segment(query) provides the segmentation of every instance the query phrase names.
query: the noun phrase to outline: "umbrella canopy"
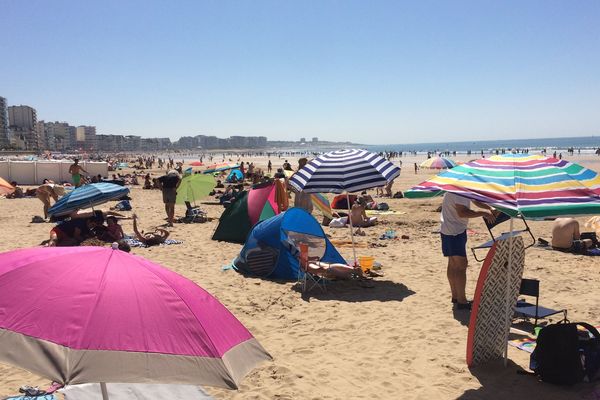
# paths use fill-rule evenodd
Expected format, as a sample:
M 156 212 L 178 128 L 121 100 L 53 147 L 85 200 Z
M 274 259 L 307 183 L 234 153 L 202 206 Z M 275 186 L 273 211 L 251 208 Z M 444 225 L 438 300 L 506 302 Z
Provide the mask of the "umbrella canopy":
M 434 157 L 426 160 L 420 164 L 420 168 L 435 169 L 449 169 L 454 167 L 458 164 L 452 160 L 441 157 Z
M 220 164 L 215 164 L 209 165 L 205 171 L 202 172 L 206 174 L 208 174 L 209 173 L 223 171 L 236 168 L 239 168 L 240 166 L 239 164 L 231 163 L 218 163 Z
M 90 184 L 78 187 L 57 201 L 48 211 L 49 216 L 62 216 L 67 215 L 79 209 L 93 207 L 104 203 L 108 201 L 118 199 L 128 194 L 130 190 L 123 186 L 105 182 Z
M 14 187 L 8 182 L 2 178 L 0 176 L 0 195 L 7 195 L 12 193 L 15 191 L 15 187 Z
M 193 166 L 203 166 L 204 164 L 203 162 L 197 161 L 193 161 L 195 162 L 191 162 L 190 165 Z
M 312 193 L 351 193 L 384 185 L 393 179 L 400 175 L 400 168 L 376 154 L 363 150 L 352 149 L 329 152 L 318 157 L 309 162 L 289 179 L 289 183 L 297 190 Z
M 177 191 L 176 204 L 183 204 L 186 202 L 192 202 L 205 197 L 214 189 L 215 183 L 214 179 L 211 175 L 195 174 L 186 176 L 182 179 Z
M 260 361 L 271 358 L 246 328 L 216 299 L 193 282 L 163 267 L 138 256 L 104 247 L 81 247 L 41 248 L 15 250 L 0 254 L 0 360 L 28 370 L 63 384 L 106 382 L 141 383 L 145 382 L 197 384 L 236 388 L 241 379 Z
M 544 156 L 530 156 L 518 154 L 510 154 L 472 161 L 441 173 L 433 178 L 418 185 L 406 192 L 405 196 L 410 198 L 429 197 L 441 194 L 443 191 L 455 193 L 471 199 L 487 203 L 511 216 L 521 215 L 531 219 L 566 216 L 573 216 L 600 213 L 600 176 L 596 172 L 574 163 Z

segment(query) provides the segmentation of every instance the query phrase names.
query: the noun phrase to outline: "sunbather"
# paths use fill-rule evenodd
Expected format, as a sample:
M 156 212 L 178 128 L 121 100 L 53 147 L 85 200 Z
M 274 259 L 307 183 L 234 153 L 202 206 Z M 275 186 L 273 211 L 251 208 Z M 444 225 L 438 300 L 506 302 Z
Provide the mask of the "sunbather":
M 353 226 L 358 227 L 369 227 L 374 225 L 378 222 L 376 217 L 368 217 L 365 210 L 366 206 L 365 200 L 363 198 L 359 197 L 355 202 L 352 207 L 350 218 Z
M 552 242 L 551 242 L 553 249 L 568 252 L 580 254 L 585 253 L 592 245 L 592 241 L 588 239 L 581 240 L 581 236 L 578 221 L 572 218 L 557 218 L 554 222 L 552 232 Z
M 309 262 L 308 266 L 308 270 L 313 274 L 330 278 L 341 279 L 349 279 L 363 277 L 362 271 L 360 267 L 352 267 L 348 265 L 339 263 L 329 263 L 318 261 Z
M 159 228 L 155 228 L 154 232 L 143 233 L 143 230 L 140 234 L 137 227 L 137 215 L 133 213 L 133 229 L 137 239 L 143 243 L 147 246 L 151 246 L 158 245 L 165 242 L 165 241 L 169 236 L 170 233 L 167 230 Z

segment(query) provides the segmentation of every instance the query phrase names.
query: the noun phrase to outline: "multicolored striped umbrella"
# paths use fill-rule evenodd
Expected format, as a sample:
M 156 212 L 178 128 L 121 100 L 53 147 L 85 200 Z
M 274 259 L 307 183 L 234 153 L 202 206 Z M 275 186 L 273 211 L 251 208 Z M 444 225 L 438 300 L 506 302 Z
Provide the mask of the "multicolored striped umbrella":
M 454 168 L 458 164 L 452 160 L 441 157 L 434 157 L 426 160 L 420 164 L 420 168 L 435 169 L 447 169 Z
M 510 154 L 472 161 L 441 173 L 433 178 L 414 187 L 404 195 L 409 198 L 432 197 L 447 192 L 452 192 L 468 198 L 486 203 L 512 216 L 520 215 L 530 219 L 538 219 L 551 217 L 583 215 L 600 213 L 600 176 L 594 171 L 564 160 L 535 155 Z

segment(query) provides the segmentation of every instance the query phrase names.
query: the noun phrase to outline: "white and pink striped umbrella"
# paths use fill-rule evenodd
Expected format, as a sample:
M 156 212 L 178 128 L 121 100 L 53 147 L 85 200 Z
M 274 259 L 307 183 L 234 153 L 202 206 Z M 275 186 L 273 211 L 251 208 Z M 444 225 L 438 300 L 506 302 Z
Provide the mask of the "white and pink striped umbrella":
M 143 383 L 150 382 L 197 384 L 236 388 L 243 377 L 261 361 L 270 359 L 269 355 L 245 327 L 216 299 L 193 282 L 163 267 L 138 256 L 104 247 L 66 247 L 21 249 L 0 254 L 0 361 L 12 364 L 64 384 L 107 382 Z

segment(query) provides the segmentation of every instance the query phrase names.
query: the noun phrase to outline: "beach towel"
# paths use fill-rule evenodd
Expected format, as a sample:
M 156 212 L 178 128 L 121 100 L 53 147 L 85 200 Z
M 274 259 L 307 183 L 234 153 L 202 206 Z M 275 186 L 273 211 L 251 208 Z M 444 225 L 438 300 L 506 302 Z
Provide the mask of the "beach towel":
M 406 212 L 393 210 L 367 210 L 365 211 L 367 216 L 384 215 L 402 215 L 407 214 Z
M 332 211 L 328 200 L 323 194 L 319 193 L 313 193 L 309 196 L 311 196 L 311 200 L 313 204 L 316 208 L 320 210 L 323 215 L 324 216 L 330 219 L 333 219 Z
M 131 247 L 141 247 L 143 248 L 150 247 L 145 244 L 134 237 L 129 236 L 122 239 Z M 184 242 L 182 241 L 171 239 L 167 239 L 162 243 L 161 242 L 160 246 L 167 245 L 181 244 Z

